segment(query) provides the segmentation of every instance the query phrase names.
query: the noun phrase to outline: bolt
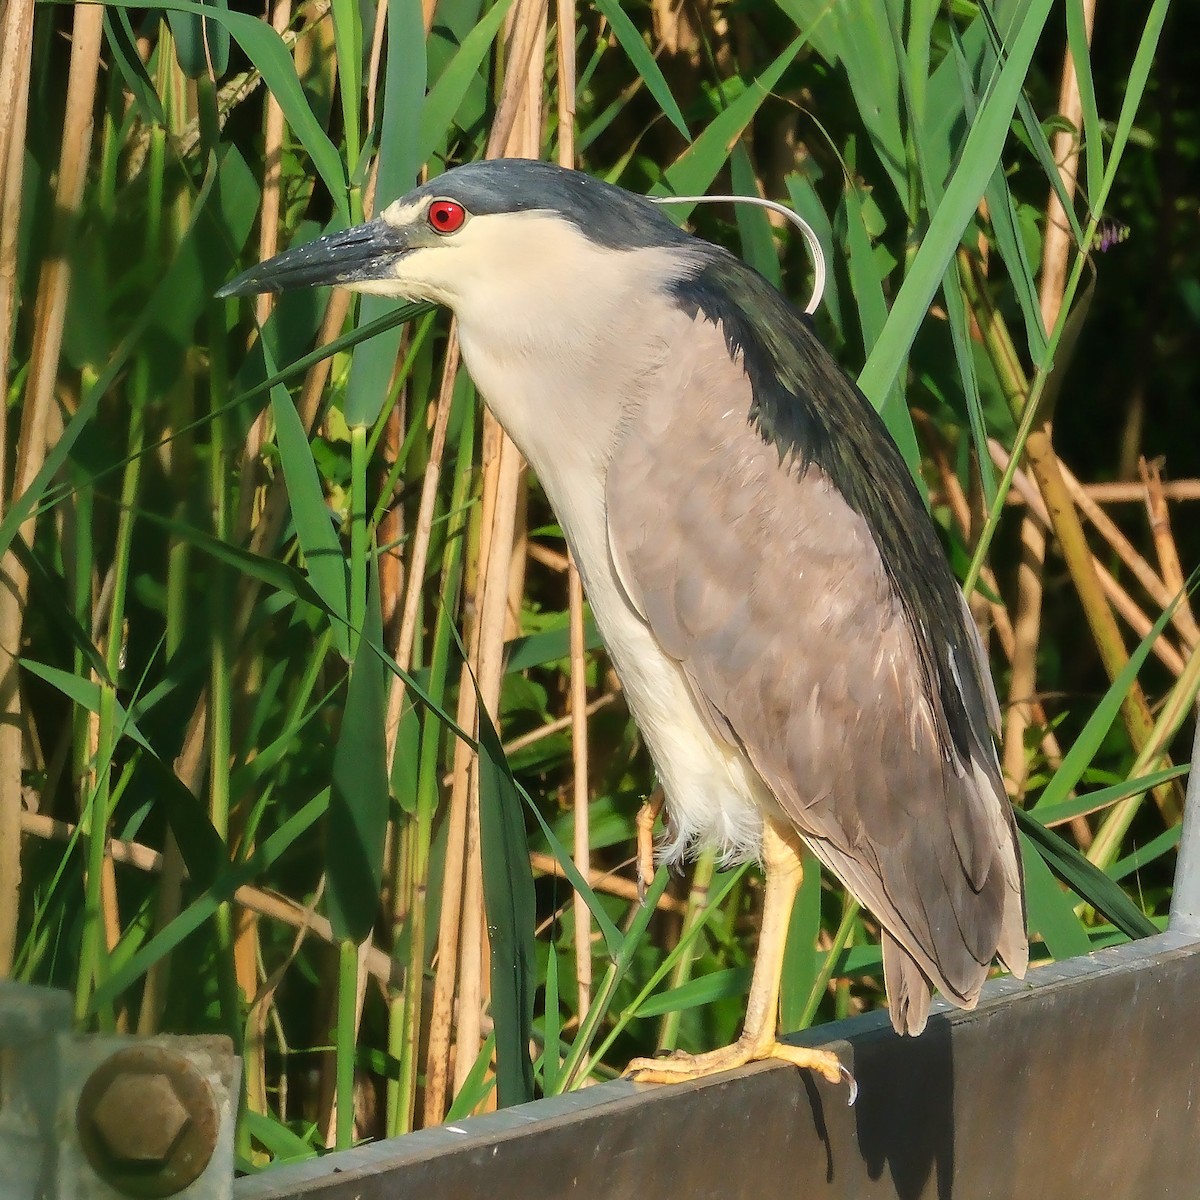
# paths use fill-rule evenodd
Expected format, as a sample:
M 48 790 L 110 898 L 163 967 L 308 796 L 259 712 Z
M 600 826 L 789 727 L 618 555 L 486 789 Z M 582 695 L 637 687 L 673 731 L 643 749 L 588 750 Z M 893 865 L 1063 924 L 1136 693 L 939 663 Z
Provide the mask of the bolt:
M 131 1197 L 168 1197 L 184 1189 L 200 1176 L 211 1159 L 219 1128 L 219 1116 L 209 1083 L 203 1074 L 183 1055 L 148 1042 L 119 1050 L 97 1067 L 83 1087 L 77 1108 L 77 1127 L 84 1152 L 99 1175 L 120 1192 Z
M 191 1118 L 180 1100 L 168 1075 L 163 1073 L 141 1075 L 126 1073 L 113 1078 L 98 1101 L 92 1120 L 97 1133 L 114 1162 L 132 1166 L 164 1166 L 176 1142 Z

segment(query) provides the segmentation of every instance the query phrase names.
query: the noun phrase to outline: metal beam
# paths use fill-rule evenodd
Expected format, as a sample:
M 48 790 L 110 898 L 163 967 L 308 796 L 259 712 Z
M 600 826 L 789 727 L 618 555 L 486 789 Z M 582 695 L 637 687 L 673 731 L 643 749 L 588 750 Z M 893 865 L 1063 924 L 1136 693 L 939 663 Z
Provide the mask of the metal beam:
M 543 1197 L 771 1200 L 775 1197 L 913 1200 L 1021 1196 L 1090 1200 L 1195 1195 L 1200 1168 L 1196 1118 L 1200 1083 L 1200 943 L 1180 930 L 1034 970 L 1024 984 L 1007 978 L 988 984 L 975 1012 L 962 1013 L 939 1003 L 923 1036 L 906 1040 L 893 1034 L 883 1013 L 813 1029 L 795 1041 L 835 1048 L 859 1081 L 857 1106 L 847 1108 L 847 1091 L 785 1066 L 761 1065 L 696 1083 L 667 1088 L 616 1082 L 237 1181 L 234 1200 L 400 1200 L 407 1197 L 485 1197 L 489 1200 L 538 1200 Z

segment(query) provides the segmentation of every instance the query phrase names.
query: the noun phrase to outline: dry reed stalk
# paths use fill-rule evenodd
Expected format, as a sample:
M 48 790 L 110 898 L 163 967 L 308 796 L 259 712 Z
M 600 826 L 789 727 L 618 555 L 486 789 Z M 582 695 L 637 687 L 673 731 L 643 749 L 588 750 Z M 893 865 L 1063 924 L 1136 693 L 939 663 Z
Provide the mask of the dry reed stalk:
M 505 754 L 510 756 L 518 751 L 536 743 L 547 737 L 572 727 L 576 716 L 572 711 L 565 715 L 540 725 L 524 734 L 519 735 L 504 743 Z M 587 704 L 584 711 L 589 718 L 597 712 L 615 702 L 621 694 L 617 691 L 609 691 L 594 699 Z
M 631 864 L 627 861 L 619 866 L 607 871 L 592 866 L 586 878 L 593 891 L 605 893 L 631 903 L 641 903 L 638 886 L 634 881 L 614 872 Z M 530 865 L 535 873 L 562 879 L 568 879 L 565 869 L 552 854 L 539 851 L 530 851 Z M 659 898 L 656 908 L 663 912 L 680 915 L 686 911 L 687 904 L 683 901 L 665 892 Z
M 1024 451 L 1031 477 L 1036 481 L 1108 678 L 1116 679 L 1129 661 L 1127 650 L 1083 530 L 1080 517 L 1066 485 L 1052 441 L 1052 414 L 1047 414 L 1030 432 Z M 1044 324 L 1052 329 L 1060 314 L 1070 255 L 1070 236 L 1055 190 L 1050 190 L 1039 292 Z M 1141 685 L 1135 680 L 1122 701 L 1122 716 L 1134 748 L 1139 752 L 1149 743 L 1155 724 Z M 1064 130 L 1055 135 L 1054 153 L 1068 198 L 1074 195 L 1079 154 L 1076 134 Z M 1082 107 L 1073 61 L 1068 48 L 1065 54 L 1059 109 L 1073 130 L 1080 128 Z M 1164 785 L 1154 789 L 1155 799 L 1167 823 L 1177 821 L 1182 800 L 1179 786 Z M 1089 44 L 1094 17 L 1094 0 L 1081 0 Z M 1022 378 L 1018 368 L 1014 378 Z
M 1037 689 L 1037 654 L 1040 641 L 1043 588 L 1042 579 L 1046 547 L 1045 533 L 1035 520 L 1026 515 L 1021 524 L 1021 549 L 1017 577 L 1017 609 L 1013 624 L 1013 648 L 1007 709 L 1004 722 L 1003 769 L 1014 799 L 1019 800 L 1024 796 L 1029 766 L 1024 743 L 1025 733 L 1034 720 L 1032 699 Z
M 472 755 L 469 747 L 461 740 L 455 743 L 452 767 L 434 985 L 430 1008 L 423 1118 L 425 1127 L 441 1122 L 447 1109 L 455 993 L 457 989 L 468 834 L 468 811 Z M 480 545 L 474 568 L 464 573 L 465 596 L 462 608 L 467 615 L 467 660 L 460 673 L 456 721 L 461 729 L 474 731 L 477 721 L 476 678 L 469 667 L 476 659 L 483 567 L 487 561 L 495 499 L 502 432 L 485 409 L 482 434 L 482 493 L 479 507 Z
M 499 460 L 495 469 L 495 493 L 487 556 L 481 563 L 483 574 L 476 645 L 475 671 L 480 703 L 497 725 L 503 670 L 505 635 L 508 606 L 509 565 L 515 529 L 522 464 L 516 446 L 501 432 Z M 489 982 L 486 922 L 483 905 L 479 831 L 479 778 L 477 757 L 473 757 L 468 775 L 468 832 L 460 960 L 459 1008 L 456 1047 L 456 1090 L 461 1086 L 477 1054 L 482 1038 L 481 1020 Z
M 273 891 L 244 884 L 233 893 L 233 903 L 292 928 L 309 932 L 331 946 L 335 941 L 329 920 L 311 908 Z M 105 849 L 112 862 L 118 865 L 127 865 L 146 873 L 161 874 L 168 865 L 164 854 L 145 844 L 110 838 Z M 76 834 L 76 825 L 39 813 L 27 812 L 22 815 L 22 831 L 25 835 L 61 843 L 69 842 Z M 384 983 L 392 982 L 399 987 L 402 982 L 400 968 L 385 951 L 376 948 L 369 951 L 367 962 L 369 974 Z
M 0 399 L 8 395 L 9 352 L 13 337 L 17 307 L 18 264 L 17 253 L 19 237 L 25 154 L 25 134 L 28 108 L 34 8 L 33 0 L 7 0 L 0 25 L 0 168 L 0 271 Z M 7 404 L 0 404 L 0 481 L 8 478 Z
M 1076 481 L 1081 493 L 1102 506 L 1130 503 L 1144 504 L 1145 492 L 1143 483 L 1127 482 L 1086 483 Z M 1163 497 L 1170 501 L 1200 501 L 1200 480 L 1184 479 L 1162 482 Z M 1006 495 L 1004 502 L 1009 507 L 1025 507 L 1025 499 L 1019 495 L 1011 492 Z M 935 505 L 943 499 L 937 492 L 931 494 L 931 500 Z
M 423 586 L 434 522 L 449 420 L 460 359 L 457 337 L 452 326 L 448 336 L 441 382 L 436 403 L 429 456 L 424 476 L 416 521 L 411 538 L 407 588 L 405 594 L 395 655 L 397 666 L 404 672 L 411 666 L 414 639 L 420 614 Z M 395 675 L 391 677 L 386 727 L 387 762 L 393 764 L 396 740 L 404 703 L 405 687 L 402 679 Z
M 1106 609 L 1111 602 L 1112 609 L 1123 617 L 1140 640 L 1150 632 L 1154 623 L 1104 565 L 1088 550 L 1092 572 L 1106 601 Z M 1024 493 L 1032 515 L 1048 529 L 1053 528 L 1050 514 L 1045 501 L 1032 482 L 1030 476 L 1020 469 L 1014 474 L 1013 487 Z M 1183 671 L 1183 659 L 1163 633 L 1157 638 L 1152 649 L 1156 656 L 1178 677 Z M 1006 469 L 1009 458 L 1006 451 L 994 440 L 989 440 L 989 447 L 994 461 L 1001 470 Z
M 21 497 L 43 465 L 51 420 L 71 275 L 66 251 L 82 197 L 90 152 L 104 13 L 102 6 L 80 5 L 74 10 L 71 52 L 49 255 L 41 267 L 34 310 L 32 348 L 22 407 L 20 433 L 14 457 L 9 428 L 5 427 L 0 459 L 5 465 L 14 459 L 12 498 Z M 15 951 L 21 869 L 20 854 L 21 776 L 23 719 L 17 659 L 21 643 L 28 579 L 15 554 L 8 552 L 0 562 L 0 978 L 10 972 Z M 4 15 L 5 46 L 0 67 L 0 86 L 15 105 L 4 121 L 4 162 L 23 149 L 33 17 L 18 0 L 11 0 Z M 6 244 L 14 240 L 20 205 L 8 207 L 14 190 L 19 191 L 20 171 L 14 182 L 4 182 Z M 6 362 L 15 293 L 5 286 L 4 345 Z M 35 518 L 24 521 L 19 536 L 32 545 Z
M 572 735 L 572 789 L 574 816 L 573 854 L 576 867 L 586 880 L 591 873 L 589 804 L 588 717 L 583 589 L 578 570 L 573 561 L 568 561 L 568 592 L 570 653 L 570 711 Z M 575 99 L 576 83 L 575 38 L 576 20 L 573 0 L 556 0 L 556 38 L 558 125 L 558 164 L 571 169 L 575 164 Z M 592 979 L 591 914 L 582 896 L 575 891 L 572 901 L 575 947 L 575 969 L 578 994 L 578 1018 L 582 1020 L 590 1006 Z
M 1144 500 L 1142 485 L 1135 483 L 1110 482 L 1104 483 L 1081 484 L 1081 486 L 1087 495 L 1097 502 L 1103 504 L 1133 502 L 1140 502 Z M 1167 500 L 1180 501 L 1191 501 L 1200 500 L 1200 480 L 1192 479 L 1163 481 L 1161 487 L 1163 498 Z
M 1146 511 L 1160 566 L 1161 577 L 1168 597 L 1179 597 L 1174 622 L 1188 644 L 1193 650 L 1200 639 L 1200 630 L 1197 626 L 1171 525 L 1159 460 L 1149 462 L 1142 456 L 1139 460 L 1139 469 L 1145 489 Z
M 485 464 L 477 622 L 469 656 L 481 704 L 495 722 L 501 686 L 513 559 L 523 466 L 519 453 L 502 431 L 498 431 L 498 450 Z M 490 986 L 486 919 L 482 907 L 482 873 L 478 850 L 479 776 L 475 760 L 467 772 L 465 847 L 461 928 L 457 933 L 459 1006 L 455 1043 L 455 1083 L 459 1086 L 476 1058 L 482 1039 L 482 1017 Z M 541 66 L 545 56 L 546 20 L 545 0 L 520 0 L 508 14 L 505 78 L 487 149 L 490 158 L 508 155 L 536 157 L 540 144 L 542 83 Z M 447 948 L 439 942 L 439 984 Z M 484 413 L 485 442 L 494 418 Z M 470 678 L 463 677 L 461 688 L 472 688 Z M 467 749 L 460 742 L 455 757 Z
M 1124 534 L 1093 499 L 1086 494 L 1068 468 L 1063 464 L 1062 469 L 1065 482 L 1079 508 L 1141 585 L 1147 594 L 1161 610 L 1169 607 L 1176 593 L 1133 546 Z M 1189 621 L 1186 614 L 1181 619 L 1177 613 L 1174 625 L 1189 648 L 1196 646 L 1197 638 L 1194 620 Z
M 568 555 L 536 541 L 528 541 L 526 555 L 535 562 L 556 573 L 565 573 L 569 568 L 569 559 Z
M 570 710 L 572 734 L 572 764 L 574 827 L 573 855 L 576 867 L 586 879 L 591 873 L 588 769 L 588 709 L 586 680 L 587 662 L 586 658 L 582 583 L 577 569 L 572 562 L 568 577 L 570 620 Z M 578 991 L 578 1016 L 581 1021 L 590 1006 L 592 978 L 592 941 L 591 914 L 583 897 L 577 891 L 573 896 L 573 918 L 575 942 L 576 977 Z

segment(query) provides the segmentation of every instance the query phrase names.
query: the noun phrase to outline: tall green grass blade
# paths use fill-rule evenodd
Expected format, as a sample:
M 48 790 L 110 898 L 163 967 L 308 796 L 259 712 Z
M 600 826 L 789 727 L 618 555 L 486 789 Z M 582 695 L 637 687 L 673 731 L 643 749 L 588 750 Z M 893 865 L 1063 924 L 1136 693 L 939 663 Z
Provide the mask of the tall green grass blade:
M 188 78 L 195 80 L 207 75 L 210 69 L 217 80 L 227 74 L 230 46 L 229 31 L 219 22 L 206 20 L 203 16 L 185 13 L 166 7 L 166 15 L 175 39 L 176 58 L 181 69 Z M 198 0 L 201 7 L 226 11 L 227 0 Z
M 753 968 L 740 967 L 725 969 L 708 974 L 648 998 L 637 1009 L 638 1018 L 647 1019 L 700 1006 L 706 1006 L 727 998 L 746 995 L 750 987 Z
M 172 951 L 213 916 L 221 905 L 232 897 L 237 888 L 254 880 L 259 873 L 274 865 L 282 856 L 326 812 L 330 790 L 325 789 L 302 806 L 259 845 L 247 861 L 224 872 L 212 886 L 184 909 L 173 921 L 98 986 L 91 999 L 91 1011 L 96 1011 L 112 1003 L 156 962 Z
M 1178 846 L 1181 840 L 1183 827 L 1181 823 L 1168 828 L 1145 845 L 1137 848 L 1129 854 L 1117 860 L 1105 873 L 1115 882 L 1120 881 L 1151 863 Z M 1149 922 L 1156 932 L 1158 927 Z
M 383 640 L 377 557 L 373 555 L 365 621 L 350 674 L 340 730 L 334 754 L 326 847 L 327 910 L 335 936 L 359 944 L 369 936 L 378 912 L 388 814 L 388 777 L 385 740 L 387 694 L 384 667 L 375 649 Z
M 1040 361 L 1046 349 L 1047 335 L 1043 321 L 1035 276 L 1019 226 L 1015 203 L 1002 166 L 998 164 L 987 187 L 986 196 L 993 232 L 1022 313 L 1031 361 Z M 974 121 L 978 108 L 978 97 L 975 92 L 971 67 L 963 42 L 951 22 L 951 46 L 965 114 L 968 121 Z M 990 461 L 990 455 L 981 457 L 981 463 Z
M 1115 719 L 1127 694 L 1133 685 L 1155 642 L 1172 618 L 1175 608 L 1173 603 L 1158 618 L 1147 635 L 1130 655 L 1128 662 L 1107 690 L 1036 803 L 1029 811 L 1040 818 L 1044 806 L 1048 811 L 1065 802 L 1096 755 Z
M 1101 124 L 1097 104 L 1096 92 L 1091 67 L 1091 55 L 1081 0 L 1067 0 L 1065 8 L 1069 51 L 1074 68 L 1081 101 L 1083 154 L 1086 169 L 1085 178 L 1079 183 L 1086 196 L 1104 176 Z
M 1131 939 L 1154 935 L 1158 929 L 1132 902 L 1111 878 L 1091 863 L 1072 846 L 1043 826 L 1036 818 L 1020 809 L 1014 809 L 1019 829 L 1052 871 L 1084 900 L 1104 915 Z
M 497 1080 L 488 1077 L 492 1058 L 496 1051 L 496 1039 L 494 1033 L 490 1033 L 484 1041 L 474 1063 L 463 1084 L 446 1114 L 446 1123 L 458 1120 L 476 1111 L 490 1093 Z
M 547 946 L 547 963 L 544 996 L 544 1007 L 542 1073 L 542 1092 L 548 1097 L 557 1093 L 560 1074 L 560 1055 L 561 1021 L 559 982 L 559 957 L 556 943 L 552 937 Z
M 821 872 L 819 863 L 806 846 L 804 853 L 803 876 L 789 924 L 780 993 L 780 1030 L 794 1030 L 801 1027 L 803 1013 L 817 973 L 817 942 L 821 926 Z
M 418 163 L 429 162 L 452 130 L 453 121 L 499 32 L 514 0 L 498 0 L 482 17 L 465 37 L 453 58 L 440 74 L 421 104 L 419 138 L 415 157 Z
M 1078 796 L 1073 799 L 1050 805 L 1039 804 L 1032 810 L 1041 824 L 1047 827 L 1064 823 L 1076 817 L 1100 811 L 1131 796 L 1142 794 L 1164 783 L 1186 776 L 1190 770 L 1188 764 L 1151 772 L 1146 775 Z
M 626 55 L 664 114 L 685 140 L 691 141 L 691 135 L 668 84 L 654 57 L 643 40 L 642 36 L 618 0 L 596 0 L 596 8 L 607 20 Z
M 869 359 L 887 324 L 887 307 L 877 262 L 871 243 L 861 202 L 855 188 L 849 185 L 842 191 L 846 225 L 849 274 L 861 328 L 865 352 Z M 884 393 L 881 403 L 868 395 L 878 410 L 923 494 L 925 489 L 920 471 L 921 457 L 910 413 L 902 389 L 898 383 L 893 383 Z
M 1076 916 L 1071 903 L 1059 886 L 1037 844 L 1027 837 L 1020 838 L 1030 932 L 1041 935 L 1052 956 L 1059 961 L 1088 954 L 1091 948 L 1086 929 Z
M 345 225 L 350 225 L 346 178 L 340 155 L 313 114 L 298 78 L 293 61 L 279 35 L 270 24 L 249 14 L 202 6 L 189 0 L 161 0 L 157 7 L 166 10 L 206 17 L 226 28 L 253 63 L 282 109 L 289 124 L 306 150 L 329 192 L 333 202 Z M 109 4 L 140 11 L 144 6 L 132 0 L 107 0 Z
M 665 187 L 652 188 L 652 194 L 697 195 L 704 194 L 727 162 L 730 146 L 742 133 L 807 41 L 807 35 L 800 35 L 776 59 L 751 82 L 742 93 L 701 132 L 677 160 L 664 173 Z M 670 205 L 672 218 L 682 223 L 691 211 L 687 205 Z
M 104 18 L 106 38 L 116 65 L 145 122 L 166 126 L 166 116 L 157 93 L 137 50 L 136 41 L 126 9 L 107 7 Z
M 1055 192 L 1065 212 L 1077 245 L 1083 244 L 1083 234 L 1072 199 L 1067 192 L 1045 132 L 1026 94 L 1022 92 L 1017 101 L 1017 110 L 1025 133 L 1048 182 Z M 998 27 L 988 5 L 981 4 L 978 11 L 994 55 L 1002 62 L 1006 56 L 1005 35 Z M 1008 32 L 1024 19 L 1028 6 L 1034 0 L 1024 0 L 1013 7 Z
M 276 426 L 276 438 L 297 537 L 304 552 L 309 581 L 327 608 L 335 615 L 334 633 L 340 654 L 348 661 L 350 657 L 349 579 L 341 543 L 336 533 L 306 432 L 290 398 L 282 386 L 271 388 L 271 408 Z M 268 371 L 275 371 L 268 348 L 264 347 Z
M 1170 5 L 1170 0 L 1154 0 L 1146 19 L 1124 90 L 1121 109 L 1113 130 L 1112 141 L 1099 188 L 1089 180 L 1093 210 L 1090 226 L 1093 228 L 1104 208 L 1127 144 L 1153 68 L 1155 55 Z
M 1034 0 L 1011 46 L 1010 53 L 995 83 L 982 102 L 966 140 L 957 167 L 893 305 L 889 320 L 859 379 L 860 388 L 878 405 L 895 381 L 919 327 L 997 166 L 1016 104 L 1051 7 L 1051 0 Z
M 742 255 L 749 264 L 776 287 L 782 289 L 783 281 L 778 252 L 766 212 L 757 206 L 737 204 L 733 206 L 742 246 Z M 756 195 L 757 187 L 754 171 L 745 145 L 739 142 L 733 149 L 730 159 L 731 178 L 734 195 Z
M 388 9 L 387 65 L 376 195 L 376 211 L 409 189 L 415 182 L 422 160 L 419 156 L 419 122 L 427 74 L 423 23 L 420 0 L 392 0 Z M 398 326 L 358 345 L 354 352 L 344 405 L 345 421 L 352 428 L 374 425 L 387 399 L 403 334 Z M 403 306 L 402 301 L 367 295 L 360 299 L 359 324 L 369 324 Z
M 507 767 L 499 737 L 481 705 L 479 777 L 481 854 L 484 898 L 490 936 L 492 1007 L 496 1046 L 497 1099 L 502 1108 L 530 1100 L 535 1096 L 530 1050 L 536 983 L 536 958 L 533 936 L 537 918 L 534 889 L 521 804 Z

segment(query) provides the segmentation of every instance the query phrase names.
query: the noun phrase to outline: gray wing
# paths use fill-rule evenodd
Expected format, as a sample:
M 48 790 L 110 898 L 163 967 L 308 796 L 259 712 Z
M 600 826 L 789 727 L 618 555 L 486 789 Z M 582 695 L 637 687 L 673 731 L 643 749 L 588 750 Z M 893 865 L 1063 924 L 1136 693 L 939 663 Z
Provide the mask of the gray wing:
M 749 422 L 752 385 L 715 324 L 682 316 L 669 361 L 626 429 L 609 468 L 606 494 L 610 549 L 622 587 L 667 654 L 679 662 L 715 735 L 742 750 L 780 806 L 820 858 L 884 926 L 884 958 L 893 1023 L 904 1032 L 919 1032 L 929 1004 L 928 979 L 959 1004 L 973 1004 L 997 949 L 1014 970 L 1023 970 L 1026 952 L 1020 876 L 1011 813 L 994 762 L 965 761 L 937 735 L 941 713 L 923 683 L 913 631 L 867 526 L 818 467 L 785 460 Z

